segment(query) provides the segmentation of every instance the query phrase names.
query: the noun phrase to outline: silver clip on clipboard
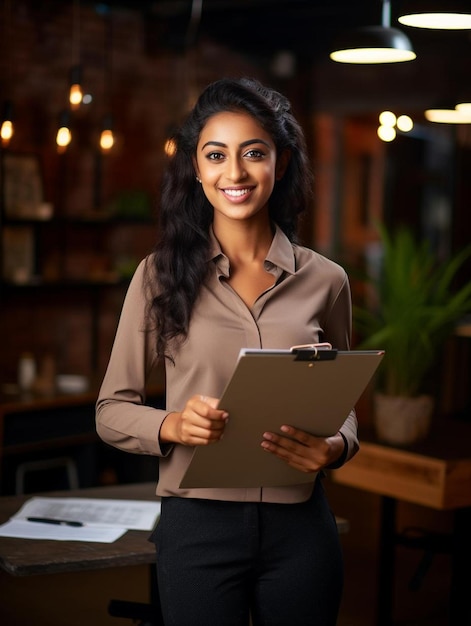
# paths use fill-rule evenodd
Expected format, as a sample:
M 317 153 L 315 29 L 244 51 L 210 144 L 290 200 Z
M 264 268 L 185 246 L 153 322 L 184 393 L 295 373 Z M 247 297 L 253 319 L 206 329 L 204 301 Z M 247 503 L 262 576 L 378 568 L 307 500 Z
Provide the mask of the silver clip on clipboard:
M 262 434 L 267 431 L 278 432 L 282 424 L 289 424 L 318 436 L 330 436 L 337 432 L 371 380 L 384 355 L 384 351 L 342 351 L 330 349 L 329 344 L 315 344 L 306 346 L 294 346 L 289 350 L 241 350 L 234 372 L 218 404 L 230 414 L 223 439 L 214 445 L 195 448 L 191 462 L 180 484 L 180 488 L 243 488 L 293 485 L 312 481 L 312 475 L 299 472 L 261 448 Z

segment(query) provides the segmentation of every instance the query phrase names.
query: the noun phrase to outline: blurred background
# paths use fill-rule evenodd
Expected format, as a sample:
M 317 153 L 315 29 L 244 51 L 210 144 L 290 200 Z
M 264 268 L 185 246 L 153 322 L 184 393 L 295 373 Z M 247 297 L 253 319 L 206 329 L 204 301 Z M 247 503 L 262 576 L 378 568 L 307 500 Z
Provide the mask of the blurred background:
M 0 358 L 1 407 L 0 488 L 2 495 L 62 487 L 63 471 L 46 463 L 56 457 L 71 459 L 81 487 L 156 478 L 154 460 L 133 459 L 105 448 L 95 437 L 93 404 L 108 358 L 126 287 L 137 263 L 151 250 L 155 238 L 162 173 L 171 148 L 170 136 L 206 84 L 223 76 L 253 76 L 287 94 L 306 134 L 315 177 L 314 201 L 301 225 L 301 241 L 346 266 L 351 276 L 354 298 L 364 298 L 361 273 L 375 265 L 379 252 L 378 222 L 390 229 L 404 223 L 419 240 L 428 240 L 439 263 L 469 244 L 471 236 L 471 31 L 469 2 L 461 3 L 459 28 L 422 28 L 399 23 L 398 18 L 409 12 L 414 2 L 367 0 L 107 0 L 0 0 L 0 97 L 1 115 L 0 186 L 1 195 Z M 377 495 L 329 482 L 334 511 L 349 520 L 350 531 L 342 537 L 346 553 L 347 586 L 341 626 L 367 626 L 374 623 L 377 549 L 380 505 Z M 448 622 L 450 560 L 448 555 L 436 555 L 418 591 L 406 587 L 421 555 L 398 548 L 398 573 L 395 584 L 394 624 L 445 626 Z M 449 339 L 456 370 L 441 370 L 436 378 L 440 412 L 469 422 L 469 338 L 464 334 Z M 397 62 L 339 62 L 329 56 L 337 49 L 362 46 L 373 34 L 376 48 L 393 41 L 411 59 Z M 398 522 L 447 532 L 453 524 L 452 513 L 401 502 Z M 149 387 L 150 401 L 162 404 L 163 376 L 159 371 Z M 368 430 L 372 422 L 369 395 L 358 406 L 360 426 Z M 459 276 L 460 284 L 469 282 L 469 263 Z M 421 2 L 434 9 L 440 2 Z

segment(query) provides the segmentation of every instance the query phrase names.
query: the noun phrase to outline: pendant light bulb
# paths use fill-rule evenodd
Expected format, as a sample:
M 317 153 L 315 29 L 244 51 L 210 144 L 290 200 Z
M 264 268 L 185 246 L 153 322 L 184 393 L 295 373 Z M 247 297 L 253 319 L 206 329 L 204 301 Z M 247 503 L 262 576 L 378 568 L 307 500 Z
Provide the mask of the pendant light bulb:
M 11 120 L 4 120 L 1 127 L 0 132 L 1 142 L 3 147 L 7 147 L 14 133 L 14 129 L 13 124 Z
M 70 82 L 69 101 L 72 108 L 77 108 L 81 103 L 83 99 L 83 92 L 81 84 L 81 70 L 80 66 L 75 66 L 71 69 L 70 76 Z
M 111 149 L 113 147 L 114 143 L 114 138 L 113 133 L 111 129 L 105 129 L 101 132 L 100 141 L 100 146 L 103 151 L 107 151 Z
M 71 133 L 69 128 L 64 126 L 58 129 L 56 140 L 58 147 L 64 148 L 68 146 L 70 144 L 71 138 Z
M 103 121 L 102 129 L 100 137 L 100 147 L 103 152 L 109 151 L 113 146 L 115 141 L 113 131 L 113 123 L 111 115 L 106 115 Z
M 83 97 L 82 89 L 81 88 L 80 84 L 74 84 L 70 86 L 69 101 L 71 105 L 71 106 L 76 107 L 80 105 L 82 101 Z
M 61 153 L 65 151 L 67 147 L 70 143 L 72 138 L 71 132 L 69 127 L 70 123 L 69 118 L 69 111 L 63 111 L 60 116 L 59 122 L 59 126 L 56 137 L 56 143 L 58 148 L 58 152 Z
M 12 104 L 9 100 L 4 104 L 4 109 L 2 119 L 2 123 L 0 129 L 0 135 L 1 143 L 3 147 L 7 147 L 14 133 L 13 114 L 12 108 Z

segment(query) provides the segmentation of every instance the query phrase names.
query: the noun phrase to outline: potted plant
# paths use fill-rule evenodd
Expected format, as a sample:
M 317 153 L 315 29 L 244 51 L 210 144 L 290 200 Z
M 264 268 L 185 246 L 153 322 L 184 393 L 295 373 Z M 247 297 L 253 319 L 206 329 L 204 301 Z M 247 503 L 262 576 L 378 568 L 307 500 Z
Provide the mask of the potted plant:
M 458 289 L 453 289 L 457 274 L 471 254 L 471 245 L 445 261 L 437 262 L 428 241 L 417 242 L 409 229 L 402 227 L 390 235 L 383 224 L 379 228 L 382 256 L 377 273 L 367 278 L 367 305 L 354 308 L 354 322 L 360 338 L 360 347 L 385 349 L 385 354 L 377 380 L 377 391 L 374 397 L 374 417 L 376 430 L 380 439 L 396 444 L 405 445 L 423 437 L 427 433 L 435 399 L 426 384 L 448 337 L 459 320 L 471 311 L 471 281 Z

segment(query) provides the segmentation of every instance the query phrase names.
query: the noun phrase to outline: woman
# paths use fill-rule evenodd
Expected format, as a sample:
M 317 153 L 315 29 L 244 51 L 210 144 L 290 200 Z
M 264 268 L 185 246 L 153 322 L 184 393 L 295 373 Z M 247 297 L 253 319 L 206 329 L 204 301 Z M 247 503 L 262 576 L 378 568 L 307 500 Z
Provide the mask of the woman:
M 304 137 L 285 97 L 253 80 L 222 79 L 206 87 L 175 139 L 176 151 L 169 164 L 162 192 L 160 238 L 154 251 L 138 268 L 126 297 L 112 353 L 97 404 L 97 429 L 103 440 L 125 451 L 160 456 L 158 494 L 162 500 L 162 514 L 152 538 L 156 542 L 158 582 L 165 624 L 177 626 L 248 626 L 250 613 L 254 624 L 335 626 L 342 589 L 342 561 L 335 521 L 324 495 L 321 479 L 323 467 L 338 467 L 354 455 L 358 448 L 356 419 L 353 410 L 336 436 L 320 439 L 290 426 L 291 414 L 277 432 L 260 433 L 260 454 L 269 453 L 303 473 L 310 472 L 313 481 L 280 488 L 183 489 L 179 487 L 195 446 L 218 445 L 229 416 L 217 402 L 233 370 L 240 348 L 288 348 L 294 345 L 327 341 L 339 349 L 349 349 L 351 322 L 350 288 L 344 270 L 328 259 L 295 243 L 297 219 L 308 203 L 311 181 Z M 145 384 L 149 371 L 164 358 L 167 384 L 166 411 L 145 406 Z

